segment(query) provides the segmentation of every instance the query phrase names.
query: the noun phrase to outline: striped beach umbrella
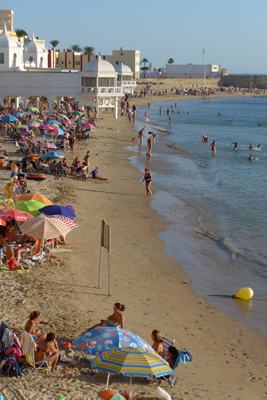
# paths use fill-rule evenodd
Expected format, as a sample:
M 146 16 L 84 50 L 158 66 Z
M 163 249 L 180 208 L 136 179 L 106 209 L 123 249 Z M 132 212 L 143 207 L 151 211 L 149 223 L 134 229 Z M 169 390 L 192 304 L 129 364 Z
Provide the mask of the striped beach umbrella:
M 36 217 L 22 224 L 21 227 L 22 232 L 30 236 L 40 239 L 48 239 L 57 238 L 62 235 L 66 235 L 70 230 L 68 226 L 61 221 L 57 219 L 41 217 Z
M 121 373 L 126 376 L 133 377 L 149 377 L 153 375 L 159 378 L 160 376 L 169 375 L 173 372 L 168 363 L 153 350 L 149 350 L 142 348 L 123 347 L 125 348 L 113 348 L 99 355 L 91 361 L 92 367 L 110 374 L 114 374 Z
M 1 217 L 0 219 L 0 226 L 6 226 L 6 221 L 4 221 Z
M 74 222 L 74 220 L 73 219 L 65 217 L 61 215 L 50 215 L 52 216 L 48 216 L 48 218 L 53 218 L 57 219 L 61 221 L 70 228 L 70 230 L 74 229 L 75 228 L 79 226 Z

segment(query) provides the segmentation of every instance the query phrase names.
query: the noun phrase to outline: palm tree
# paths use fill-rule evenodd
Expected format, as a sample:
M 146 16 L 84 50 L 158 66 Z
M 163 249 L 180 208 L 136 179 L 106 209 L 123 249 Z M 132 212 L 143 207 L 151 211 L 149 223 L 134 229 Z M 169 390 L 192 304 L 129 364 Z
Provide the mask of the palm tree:
M 21 29 L 16 29 L 15 31 L 19 41 L 20 41 L 20 38 L 23 37 L 28 36 L 28 35 L 25 30 Z
M 141 62 L 142 63 L 144 64 L 144 67 L 146 67 L 146 63 L 148 63 L 148 60 L 145 58 L 143 58 Z
M 174 59 L 173 58 L 169 58 L 168 62 L 166 63 L 170 65 L 174 63 Z
M 144 66 L 140 69 L 142 70 L 144 74 L 144 78 L 145 78 L 145 74 L 149 69 L 149 67 L 148 66 Z
M 95 48 L 92 46 L 85 46 L 83 49 L 84 54 L 87 55 L 94 55 Z
M 81 52 L 82 49 L 81 48 L 78 44 L 73 44 L 75 45 L 71 45 L 70 48 L 72 52 Z
M 57 46 L 60 42 L 57 40 L 51 40 L 49 43 L 52 45 L 54 52 Z

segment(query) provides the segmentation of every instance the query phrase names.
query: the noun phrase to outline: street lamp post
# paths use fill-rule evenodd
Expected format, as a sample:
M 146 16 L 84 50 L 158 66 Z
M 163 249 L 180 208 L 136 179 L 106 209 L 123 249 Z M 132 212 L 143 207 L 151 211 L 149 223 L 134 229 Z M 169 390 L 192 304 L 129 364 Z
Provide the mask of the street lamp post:
M 203 45 L 203 52 L 202 50 L 203 57 L 204 72 L 204 89 L 205 91 L 206 83 L 206 65 L 204 63 L 205 62 L 204 59 L 205 53 L 205 49 Z

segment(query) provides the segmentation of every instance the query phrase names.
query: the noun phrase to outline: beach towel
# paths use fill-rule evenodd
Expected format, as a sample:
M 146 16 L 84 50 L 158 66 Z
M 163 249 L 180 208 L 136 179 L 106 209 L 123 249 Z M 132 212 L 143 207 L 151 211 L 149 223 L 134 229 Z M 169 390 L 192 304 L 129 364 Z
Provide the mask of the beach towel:
M 25 355 L 29 354 L 36 349 L 36 345 L 32 337 L 28 332 L 24 331 L 22 333 L 23 351 L 23 355 Z
M 26 271 L 18 270 L 13 271 L 15 270 L 9 270 L 9 268 L 4 266 L 0 268 L 0 271 L 5 273 L 9 272 L 14 273 L 21 273 L 30 272 L 30 270 L 24 270 Z

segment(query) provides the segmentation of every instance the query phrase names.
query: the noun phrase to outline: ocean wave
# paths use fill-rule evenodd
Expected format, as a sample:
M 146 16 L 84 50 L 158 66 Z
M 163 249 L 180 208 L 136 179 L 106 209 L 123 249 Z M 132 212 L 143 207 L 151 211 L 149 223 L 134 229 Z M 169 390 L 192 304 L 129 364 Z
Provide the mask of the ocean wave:
M 232 243 L 231 243 L 229 238 L 225 238 L 220 240 L 221 243 L 227 252 L 228 251 L 231 255 L 231 256 L 234 261 L 236 258 L 236 256 L 243 256 L 243 253 L 234 247 Z

